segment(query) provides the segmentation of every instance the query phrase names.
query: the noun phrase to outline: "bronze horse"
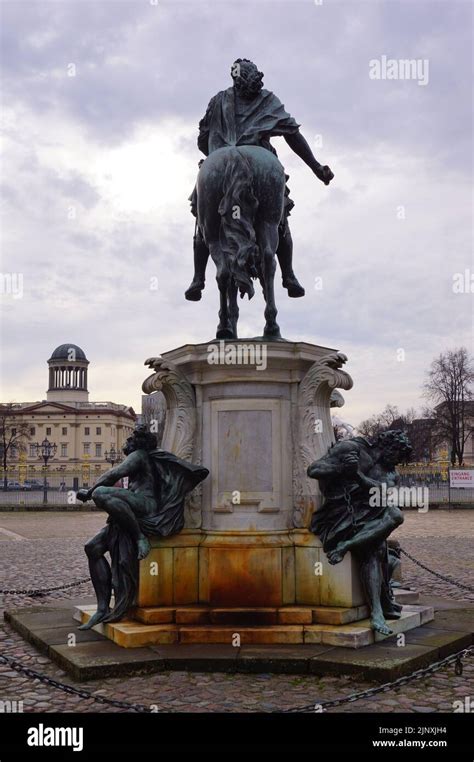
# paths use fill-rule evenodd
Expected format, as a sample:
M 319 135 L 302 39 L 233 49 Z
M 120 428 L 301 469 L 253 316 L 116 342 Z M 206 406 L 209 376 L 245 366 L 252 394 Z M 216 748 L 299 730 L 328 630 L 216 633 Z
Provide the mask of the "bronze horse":
M 224 339 L 236 339 L 239 312 L 237 293 L 250 299 L 254 294 L 253 279 L 259 278 L 266 304 L 264 314 L 266 320 L 263 335 L 268 340 L 281 338 L 279 326 L 276 321 L 277 312 L 274 293 L 275 258 L 279 239 L 278 227 L 283 214 L 285 185 L 285 172 L 277 157 L 263 147 L 251 145 L 222 147 L 212 152 L 201 165 L 197 181 L 197 223 L 216 267 L 216 278 L 220 295 L 219 322 L 215 338 Z

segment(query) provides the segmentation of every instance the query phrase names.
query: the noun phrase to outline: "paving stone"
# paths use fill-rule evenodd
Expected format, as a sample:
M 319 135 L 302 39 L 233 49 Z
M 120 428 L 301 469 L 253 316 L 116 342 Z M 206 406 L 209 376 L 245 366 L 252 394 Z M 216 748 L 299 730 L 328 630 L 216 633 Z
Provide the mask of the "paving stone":
M 460 631 L 458 630 L 474 632 L 474 610 L 458 609 L 450 609 L 445 611 L 437 611 L 434 622 L 430 625 L 429 623 L 427 626 L 432 626 L 446 630 Z
M 237 667 L 239 671 L 256 672 L 268 671 L 273 673 L 298 674 L 309 672 L 309 662 L 313 657 L 331 650 L 331 646 L 323 645 L 304 645 L 299 647 L 291 645 L 271 646 L 273 647 L 242 646 L 239 653 Z
M 154 652 L 146 648 L 125 649 L 106 639 L 99 642 L 91 642 L 79 645 L 74 648 L 70 648 L 64 645 L 52 646 L 50 652 L 54 661 L 79 680 L 86 680 L 97 676 L 102 678 L 113 676 L 125 675 L 139 671 L 145 673 L 164 670 L 163 660 Z
M 223 644 L 182 644 L 178 645 L 163 645 L 150 647 L 163 661 L 165 669 L 198 670 L 214 672 L 216 668 L 220 671 L 235 671 L 239 648 Z
M 282 709 L 347 695 L 383 681 L 388 655 L 372 660 L 379 669 L 370 674 L 365 664 L 356 674 L 315 674 L 263 674 L 225 671 L 226 656 L 213 658 L 220 672 L 166 671 L 165 662 L 154 649 L 140 648 L 140 659 L 148 652 L 153 654 L 152 660 L 143 666 L 143 675 L 128 675 L 124 663 L 118 676 L 89 675 L 87 685 L 66 674 L 58 664 L 38 662 L 39 652 L 6 622 L 0 622 L 1 652 L 59 680 L 95 691 L 111 698 L 119 696 L 128 701 L 158 705 L 166 711 L 198 711 L 201 703 L 187 700 L 187 696 L 202 696 L 206 711 L 255 712 L 269 706 Z M 0 573 L 3 587 L 16 588 L 48 587 L 88 576 L 87 560 L 83 551 L 83 544 L 104 525 L 103 513 L 81 515 L 47 514 L 0 514 L 0 526 L 31 538 L 21 542 L 2 542 Z M 472 585 L 474 511 L 430 511 L 426 514 L 406 510 L 404 523 L 394 534 L 405 549 L 426 565 L 467 585 Z M 325 710 L 332 713 L 361 712 L 370 713 L 432 711 L 453 712 L 453 702 L 473 693 L 474 659 L 465 659 L 463 675 L 456 676 L 452 664 L 435 673 L 385 694 L 383 702 L 376 696 Z M 420 592 L 420 602 L 435 607 L 436 620 L 420 629 L 450 632 L 456 641 L 460 632 L 473 633 L 474 595 L 428 573 L 402 555 L 402 583 Z M 29 680 L 0 663 L 0 685 L 8 684 L 8 695 L 12 695 L 10 686 L 14 686 L 15 698 L 23 700 L 25 713 L 34 711 L 38 702 L 48 703 L 51 711 L 119 713 L 128 711 L 96 703 Z M 24 596 L 4 596 L 0 602 L 7 609 L 27 608 L 40 613 L 55 609 L 94 603 L 93 589 L 89 582 L 72 589 L 51 593 L 41 599 Z M 370 647 L 373 654 L 396 647 L 390 640 Z M 134 653 L 110 643 L 105 647 L 117 649 L 126 660 Z M 421 645 L 410 641 L 411 634 L 407 632 L 405 649 L 416 649 Z M 412 651 L 415 665 L 420 662 L 420 652 Z M 81 643 L 73 651 L 78 652 L 89 644 Z M 353 656 L 361 657 L 365 649 L 359 649 Z M 444 647 L 439 639 L 436 643 L 438 651 Z M 61 537 L 57 537 L 58 521 L 61 527 Z M 43 627 L 47 634 L 49 626 L 46 619 Z M 25 518 L 29 528 L 23 529 Z
M 334 674 L 351 674 L 362 675 L 364 679 L 391 680 L 403 675 L 429 665 L 433 661 L 431 648 L 416 644 L 399 647 L 392 643 L 379 643 L 367 648 L 355 650 L 337 647 L 330 651 L 319 655 L 312 659 L 310 665 L 310 672 L 317 674 L 323 674 L 327 672 Z
M 470 633 L 439 629 L 435 627 L 423 626 L 405 633 L 405 642 L 437 648 L 439 657 L 441 659 L 464 648 L 467 648 L 472 642 L 472 636 Z

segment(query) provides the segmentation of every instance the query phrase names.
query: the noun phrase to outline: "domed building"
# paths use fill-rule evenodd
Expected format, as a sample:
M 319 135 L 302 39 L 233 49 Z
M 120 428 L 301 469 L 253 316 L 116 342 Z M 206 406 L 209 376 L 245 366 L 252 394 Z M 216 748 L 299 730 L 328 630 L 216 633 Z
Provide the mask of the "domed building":
M 56 445 L 56 452 L 48 467 L 48 478 L 53 488 L 63 483 L 68 487 L 89 486 L 102 473 L 111 467 L 110 453 L 121 453 L 124 442 L 135 426 L 136 416 L 132 407 L 108 401 L 89 401 L 88 380 L 89 361 L 82 348 L 72 343 L 65 343 L 55 348 L 48 361 L 48 385 L 45 400 L 15 404 L 12 411 L 18 423 L 28 424 L 29 440 L 25 440 L 26 451 L 13 454 L 9 468 L 9 478 L 16 479 L 21 483 L 41 476 L 42 466 L 38 458 L 35 443 L 41 443 L 45 438 Z
M 62 344 L 54 350 L 48 362 L 49 368 L 49 384 L 47 392 L 47 400 L 54 401 L 88 401 L 87 376 L 89 363 L 83 350 L 75 344 Z

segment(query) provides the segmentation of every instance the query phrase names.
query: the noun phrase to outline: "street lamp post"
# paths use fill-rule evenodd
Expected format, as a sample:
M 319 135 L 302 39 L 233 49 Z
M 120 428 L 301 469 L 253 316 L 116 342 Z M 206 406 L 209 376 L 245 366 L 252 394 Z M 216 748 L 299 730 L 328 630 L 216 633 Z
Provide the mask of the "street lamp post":
M 113 444 L 109 451 L 105 451 L 104 457 L 107 462 L 111 464 L 113 469 L 114 464 L 121 461 L 123 459 L 121 454 L 115 450 Z
M 45 506 L 48 502 L 48 497 L 47 493 L 48 489 L 47 472 L 47 466 L 50 459 L 53 458 L 57 450 L 57 444 L 49 442 L 50 441 L 46 438 L 40 443 L 35 443 L 34 446 L 36 450 L 37 457 L 43 460 L 44 464 L 43 496 L 43 503 Z

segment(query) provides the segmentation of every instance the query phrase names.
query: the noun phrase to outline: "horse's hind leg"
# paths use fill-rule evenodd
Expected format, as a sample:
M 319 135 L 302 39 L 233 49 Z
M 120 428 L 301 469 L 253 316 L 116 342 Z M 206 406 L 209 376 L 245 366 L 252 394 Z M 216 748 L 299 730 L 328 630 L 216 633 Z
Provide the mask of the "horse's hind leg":
M 209 242 L 208 247 L 212 258 L 216 266 L 216 279 L 218 286 L 220 299 L 219 322 L 216 333 L 216 338 L 221 339 L 230 339 L 234 338 L 232 326 L 229 313 L 228 294 L 229 284 L 231 279 L 218 242 Z
M 264 331 L 264 337 L 271 339 L 281 338 L 280 330 L 276 321 L 277 311 L 274 293 L 274 278 L 276 267 L 276 261 L 275 257 L 279 239 L 278 228 L 277 224 L 261 221 L 258 225 L 258 243 L 261 257 L 263 281 L 263 288 L 266 305 L 264 314 L 266 321 Z
M 238 339 L 237 330 L 237 326 L 239 314 L 239 310 L 237 296 L 238 292 L 237 285 L 232 277 L 229 280 L 228 293 L 229 317 L 234 339 Z

